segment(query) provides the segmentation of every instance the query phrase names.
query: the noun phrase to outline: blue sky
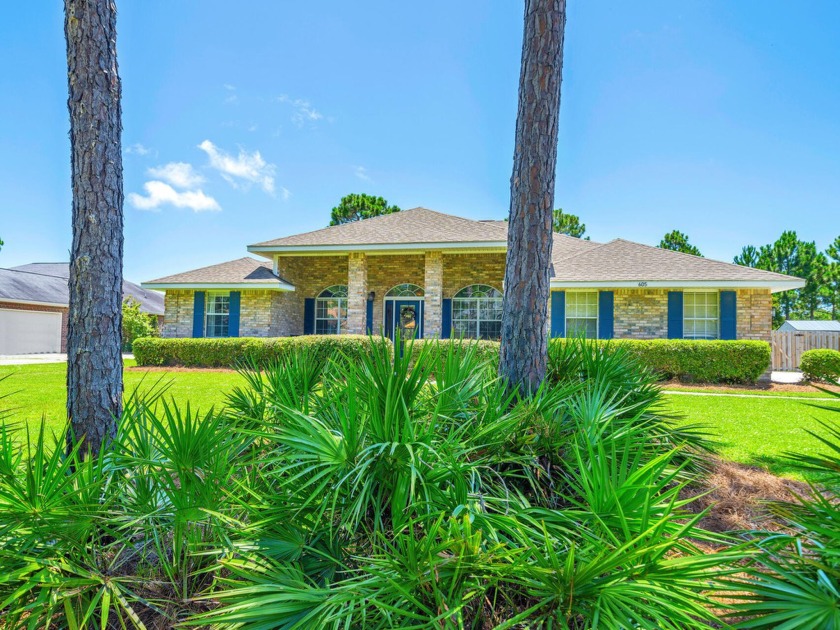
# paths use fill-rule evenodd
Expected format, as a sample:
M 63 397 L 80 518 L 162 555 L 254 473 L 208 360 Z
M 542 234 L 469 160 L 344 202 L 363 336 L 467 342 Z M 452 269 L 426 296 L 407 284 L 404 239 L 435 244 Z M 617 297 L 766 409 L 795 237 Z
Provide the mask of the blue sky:
M 522 26 L 521 3 L 509 1 L 331 2 L 120 1 L 118 51 L 124 91 L 125 275 L 137 281 L 240 257 L 249 243 L 326 226 L 330 208 L 349 192 L 376 193 L 405 208 L 420 205 L 472 218 L 503 218 L 508 208 Z M 653 244 L 674 227 L 686 232 L 707 256 L 729 260 L 743 245 L 770 242 L 788 228 L 824 247 L 840 230 L 840 2 L 678 1 L 619 2 L 570 0 L 566 35 L 556 205 L 580 215 L 595 241 L 621 237 Z M 0 224 L 0 266 L 67 259 L 70 241 L 69 142 L 61 3 L 28 2 L 5 8 L 0 32 Z

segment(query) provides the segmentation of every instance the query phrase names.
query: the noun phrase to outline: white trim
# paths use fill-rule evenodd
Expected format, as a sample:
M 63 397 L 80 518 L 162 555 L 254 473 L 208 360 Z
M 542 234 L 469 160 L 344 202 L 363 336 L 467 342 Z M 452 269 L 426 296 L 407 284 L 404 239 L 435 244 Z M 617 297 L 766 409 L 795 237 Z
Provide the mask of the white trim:
M 506 250 L 508 241 L 481 241 L 475 242 L 465 241 L 463 242 L 440 242 L 406 243 L 367 244 L 351 245 L 289 245 L 285 246 L 253 245 L 247 247 L 247 252 L 258 253 L 268 252 L 279 255 L 291 253 L 310 252 L 321 252 L 342 253 L 362 251 L 367 252 L 388 252 L 401 253 L 409 251 L 444 250 L 467 250 L 484 249 L 493 250 L 497 249 Z
M 0 297 L 0 302 L 11 304 L 19 304 L 39 306 L 62 308 L 69 308 L 69 304 L 65 303 L 55 303 L 36 301 L 24 300 Z M 15 309 L 7 309 L 11 311 Z
M 142 288 L 161 290 L 171 289 L 196 290 L 212 290 L 216 289 L 225 290 L 264 290 L 295 291 L 295 286 L 285 283 L 194 283 L 153 283 L 141 283 Z
M 577 282 L 556 280 L 551 280 L 550 289 L 568 289 L 573 290 L 587 288 L 671 288 L 678 289 L 682 288 L 697 289 L 705 288 L 711 290 L 729 288 L 737 288 L 770 289 L 772 293 L 805 287 L 805 280 L 796 280 L 786 281 L 781 280 L 763 281 L 717 281 L 713 280 L 703 281 L 586 281 Z

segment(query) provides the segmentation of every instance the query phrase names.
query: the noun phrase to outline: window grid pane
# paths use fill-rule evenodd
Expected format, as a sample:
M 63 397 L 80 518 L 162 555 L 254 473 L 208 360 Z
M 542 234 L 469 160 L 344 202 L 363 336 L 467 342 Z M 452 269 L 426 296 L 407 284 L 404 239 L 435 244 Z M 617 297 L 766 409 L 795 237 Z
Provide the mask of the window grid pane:
M 229 294 L 216 294 L 210 293 L 207 297 L 205 308 L 205 337 L 225 337 L 229 336 L 229 316 L 230 298 Z
M 315 330 L 315 334 L 339 334 L 347 329 L 347 299 L 344 297 L 318 297 L 316 301 Z M 335 294 L 332 290 L 330 293 Z
M 598 292 L 571 291 L 566 293 L 566 337 L 573 337 L 582 336 L 593 339 L 597 338 L 598 304 Z
M 685 292 L 683 296 L 684 306 L 684 337 L 691 339 L 719 339 L 719 294 L 715 292 Z
M 452 320 L 453 336 L 474 339 L 485 339 L 498 340 L 501 336 L 502 308 L 502 298 L 500 292 L 486 285 L 473 285 L 458 292 L 452 302 Z

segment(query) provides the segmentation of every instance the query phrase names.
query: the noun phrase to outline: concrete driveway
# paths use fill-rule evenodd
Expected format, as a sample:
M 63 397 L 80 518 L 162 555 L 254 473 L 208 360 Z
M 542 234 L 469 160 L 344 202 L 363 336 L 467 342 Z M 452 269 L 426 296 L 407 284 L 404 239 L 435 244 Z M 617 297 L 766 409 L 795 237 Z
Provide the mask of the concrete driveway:
M 63 353 L 44 353 L 42 354 L 6 355 L 0 355 L 0 366 L 7 365 L 21 365 L 36 364 L 63 363 L 67 361 L 67 355 Z M 129 353 L 124 353 L 122 359 L 133 359 L 133 355 Z

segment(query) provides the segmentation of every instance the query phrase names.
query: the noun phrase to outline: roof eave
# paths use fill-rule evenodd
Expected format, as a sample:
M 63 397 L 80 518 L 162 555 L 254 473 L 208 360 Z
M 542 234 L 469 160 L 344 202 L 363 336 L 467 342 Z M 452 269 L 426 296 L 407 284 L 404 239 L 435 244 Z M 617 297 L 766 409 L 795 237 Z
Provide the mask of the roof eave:
M 571 289 L 598 288 L 672 288 L 676 289 L 695 288 L 720 289 L 733 288 L 741 288 L 768 289 L 773 293 L 802 288 L 805 286 L 805 281 L 800 279 L 784 280 L 767 280 L 763 281 L 749 280 L 713 280 L 691 281 L 672 280 L 628 281 L 575 281 L 559 280 L 554 278 L 549 282 L 552 289 L 567 288 Z
M 311 254 L 318 253 L 341 254 L 352 252 L 395 252 L 441 250 L 447 250 L 506 249 L 507 241 L 458 241 L 452 242 L 393 243 L 375 244 L 367 244 L 307 245 L 275 245 L 257 244 L 248 246 L 247 251 L 267 257 L 280 254 Z
M 285 291 L 290 292 L 295 291 L 295 287 L 291 284 L 280 282 L 271 282 L 259 283 L 255 282 L 245 283 L 212 283 L 190 282 L 178 283 L 180 282 L 145 282 L 140 285 L 146 289 L 165 290 L 175 290 L 177 289 L 186 290 L 268 290 Z

